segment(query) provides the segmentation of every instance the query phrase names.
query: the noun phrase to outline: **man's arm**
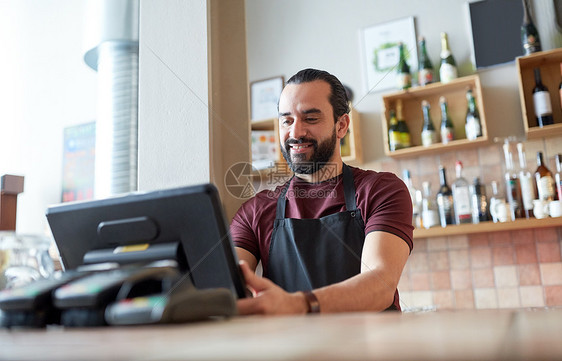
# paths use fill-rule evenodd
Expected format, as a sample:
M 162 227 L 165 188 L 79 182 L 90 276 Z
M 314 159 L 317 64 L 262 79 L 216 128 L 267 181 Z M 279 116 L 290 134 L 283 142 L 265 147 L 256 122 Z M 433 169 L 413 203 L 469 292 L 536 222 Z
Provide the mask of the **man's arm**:
M 378 231 L 373 231 L 366 236 L 361 259 L 362 265 L 360 274 L 341 282 L 314 290 L 320 305 L 320 309 L 322 313 L 363 311 L 382 311 L 391 305 L 394 299 L 394 294 L 404 266 L 409 254 L 409 246 L 400 238 L 390 233 Z M 250 299 L 242 299 L 238 301 L 238 309 L 240 314 L 253 314 L 257 313 L 268 314 L 307 313 L 307 305 L 302 292 L 288 293 L 268 280 L 256 276 L 249 268 L 243 264 L 242 268 L 248 286 L 254 290 L 255 297 Z
M 248 265 L 249 266 L 251 271 L 255 272 L 257 265 L 258 262 L 255 256 L 250 252 L 240 247 L 235 247 L 236 252 L 239 260 L 241 261 L 245 261 Z

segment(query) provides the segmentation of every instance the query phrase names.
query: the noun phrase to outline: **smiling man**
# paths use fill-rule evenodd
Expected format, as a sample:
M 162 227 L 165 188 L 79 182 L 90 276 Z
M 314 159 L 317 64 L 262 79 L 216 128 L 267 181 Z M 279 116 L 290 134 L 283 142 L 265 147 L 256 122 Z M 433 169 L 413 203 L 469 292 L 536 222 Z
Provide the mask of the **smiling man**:
M 349 105 L 343 85 L 336 77 L 324 71 L 306 68 L 290 78 L 282 92 L 279 102 L 279 131 L 282 154 L 295 175 L 287 183 L 277 187 L 274 192 L 264 190 L 243 204 L 233 219 L 230 229 L 246 281 L 255 297 L 238 300 L 239 314 L 297 314 L 301 313 L 400 310 L 397 285 L 412 246 L 412 208 L 409 193 L 403 182 L 392 173 L 369 171 L 344 165 L 340 155 L 340 140 L 346 135 L 349 125 Z M 263 262 L 264 278 L 256 276 L 254 272 L 259 261 Z

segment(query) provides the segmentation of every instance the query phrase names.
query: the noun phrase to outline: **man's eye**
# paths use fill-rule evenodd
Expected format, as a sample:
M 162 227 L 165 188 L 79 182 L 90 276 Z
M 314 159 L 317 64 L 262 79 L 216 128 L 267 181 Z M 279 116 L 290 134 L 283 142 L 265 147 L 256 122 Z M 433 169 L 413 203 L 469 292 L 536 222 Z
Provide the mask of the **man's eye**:
M 318 119 L 319 118 L 312 117 L 308 117 L 307 116 L 306 121 L 312 122 L 313 121 L 317 121 Z

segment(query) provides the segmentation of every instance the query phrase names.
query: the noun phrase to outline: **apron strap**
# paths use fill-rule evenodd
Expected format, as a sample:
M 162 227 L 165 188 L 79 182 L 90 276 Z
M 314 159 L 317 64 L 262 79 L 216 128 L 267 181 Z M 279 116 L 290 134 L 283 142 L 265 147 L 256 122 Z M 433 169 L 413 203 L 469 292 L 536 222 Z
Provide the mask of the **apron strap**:
M 290 179 L 287 184 L 283 189 L 280 194 L 277 202 L 276 213 L 276 219 L 284 219 L 285 217 L 286 199 L 285 197 L 289 187 L 295 175 L 293 175 Z
M 346 205 L 346 209 L 349 211 L 354 211 L 357 209 L 355 196 L 356 192 L 353 175 L 351 169 L 343 162 L 343 184 L 345 201 Z
M 346 210 L 351 211 L 355 211 L 357 208 L 355 196 L 355 188 L 353 175 L 351 169 L 343 162 L 343 182 L 344 194 L 346 206 Z M 285 219 L 286 199 L 286 194 L 293 179 L 295 175 L 293 175 L 281 192 L 278 199 L 276 209 L 276 219 Z

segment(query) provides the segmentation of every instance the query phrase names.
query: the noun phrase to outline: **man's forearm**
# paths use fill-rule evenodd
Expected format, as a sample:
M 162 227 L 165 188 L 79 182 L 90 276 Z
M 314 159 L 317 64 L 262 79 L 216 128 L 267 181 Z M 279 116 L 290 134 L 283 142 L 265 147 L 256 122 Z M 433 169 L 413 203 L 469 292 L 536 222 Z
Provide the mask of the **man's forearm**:
M 325 313 L 362 311 L 381 311 L 386 309 L 393 303 L 397 282 L 390 279 L 393 277 L 385 276 L 384 271 L 372 270 L 360 274 L 339 283 L 317 289 L 313 291 L 318 299 L 320 306 L 320 312 Z

